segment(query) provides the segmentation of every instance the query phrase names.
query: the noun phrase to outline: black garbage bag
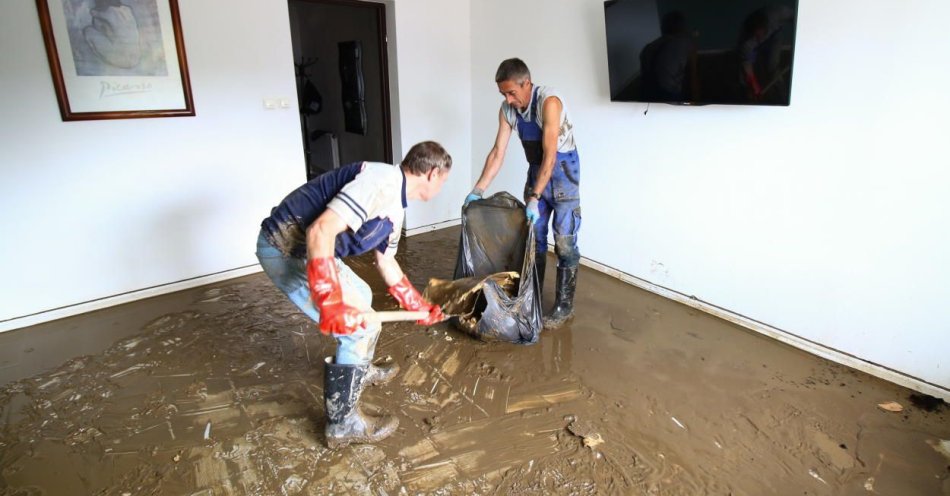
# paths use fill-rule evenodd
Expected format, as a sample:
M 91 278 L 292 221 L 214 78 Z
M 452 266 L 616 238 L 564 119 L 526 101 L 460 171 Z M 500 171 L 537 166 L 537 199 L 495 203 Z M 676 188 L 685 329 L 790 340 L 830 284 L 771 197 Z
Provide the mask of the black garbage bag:
M 536 343 L 542 330 L 541 293 L 535 273 L 535 235 L 527 221 L 523 203 L 507 192 L 502 192 L 485 199 L 471 202 L 463 210 L 461 219 L 462 231 L 454 277 L 457 281 L 464 278 L 473 278 L 480 286 L 473 299 L 475 303 L 468 313 L 453 318 L 453 322 L 462 330 L 485 341 L 501 341 L 524 344 Z

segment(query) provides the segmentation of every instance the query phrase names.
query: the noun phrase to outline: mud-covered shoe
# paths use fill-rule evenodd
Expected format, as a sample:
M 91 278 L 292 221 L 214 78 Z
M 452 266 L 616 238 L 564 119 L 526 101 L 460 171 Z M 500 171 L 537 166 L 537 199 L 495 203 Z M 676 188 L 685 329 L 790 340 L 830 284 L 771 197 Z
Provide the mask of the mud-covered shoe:
M 394 433 L 398 425 L 398 419 L 393 416 L 374 417 L 364 414 L 359 407 L 359 401 L 370 365 L 337 365 L 328 358 L 325 368 L 325 382 L 324 395 L 327 418 L 325 433 L 328 447 L 334 449 L 353 443 L 372 443 L 383 439 Z

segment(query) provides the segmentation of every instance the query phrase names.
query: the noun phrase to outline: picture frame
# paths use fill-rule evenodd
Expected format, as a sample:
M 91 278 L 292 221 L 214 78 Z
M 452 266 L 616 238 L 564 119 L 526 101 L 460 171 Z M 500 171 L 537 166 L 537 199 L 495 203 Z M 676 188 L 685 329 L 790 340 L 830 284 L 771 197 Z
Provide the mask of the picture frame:
M 63 121 L 194 116 L 195 112 L 177 0 L 36 0 L 49 65 Z

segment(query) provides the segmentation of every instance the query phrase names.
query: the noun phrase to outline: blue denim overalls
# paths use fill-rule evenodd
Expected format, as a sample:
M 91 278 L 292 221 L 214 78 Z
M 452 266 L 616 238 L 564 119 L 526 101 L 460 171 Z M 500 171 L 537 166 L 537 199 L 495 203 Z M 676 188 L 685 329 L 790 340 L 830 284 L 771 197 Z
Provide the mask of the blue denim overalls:
M 555 247 L 559 267 L 574 267 L 578 265 L 580 255 L 577 244 L 577 236 L 581 223 L 581 214 L 579 194 L 579 185 L 580 175 L 578 155 L 576 149 L 566 153 L 558 152 L 556 158 L 551 177 L 540 198 L 538 204 L 540 219 L 534 224 L 536 236 L 536 253 L 542 258 L 547 251 L 548 227 L 549 219 L 553 212 L 553 220 Z M 518 134 L 524 148 L 529 167 L 525 190 L 525 198 L 534 187 L 543 157 L 542 136 L 542 128 L 537 124 L 538 86 L 534 89 L 527 120 L 516 112 Z

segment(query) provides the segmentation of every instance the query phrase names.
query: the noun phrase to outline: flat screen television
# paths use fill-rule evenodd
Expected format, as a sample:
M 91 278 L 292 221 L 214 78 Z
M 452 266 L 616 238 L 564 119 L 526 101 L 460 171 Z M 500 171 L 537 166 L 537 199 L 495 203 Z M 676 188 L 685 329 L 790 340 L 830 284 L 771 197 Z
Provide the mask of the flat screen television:
M 790 102 L 797 16 L 797 0 L 608 0 L 604 4 L 611 101 L 648 102 L 693 105 L 716 104 L 766 105 L 788 106 Z

